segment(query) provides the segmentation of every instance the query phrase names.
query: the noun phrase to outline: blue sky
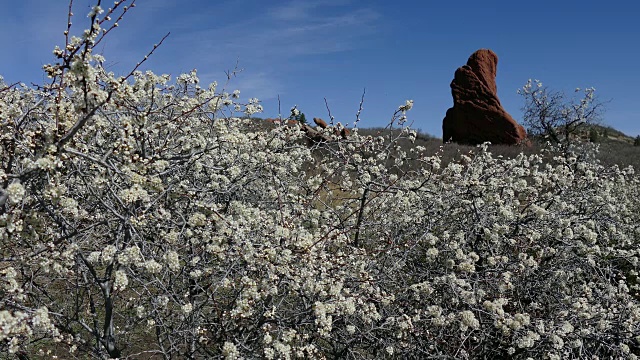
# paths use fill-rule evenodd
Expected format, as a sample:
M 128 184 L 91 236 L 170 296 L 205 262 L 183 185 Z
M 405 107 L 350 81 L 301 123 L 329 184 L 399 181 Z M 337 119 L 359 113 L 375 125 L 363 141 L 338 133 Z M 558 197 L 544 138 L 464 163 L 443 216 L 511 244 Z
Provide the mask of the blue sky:
M 517 120 L 521 120 L 523 99 L 515 93 L 529 78 L 538 79 L 553 89 L 571 92 L 576 87 L 595 87 L 600 100 L 609 101 L 603 122 L 632 136 L 640 135 L 640 104 L 637 87 L 640 83 L 640 25 L 640 4 L 633 1 L 524 1 L 284 0 L 280 1 L 254 0 L 215 1 L 203 0 L 139 0 L 101 49 L 115 73 L 127 72 L 168 32 L 172 33 L 143 68 L 175 76 L 195 68 L 203 82 L 226 81 L 225 71 L 233 69 L 237 61 L 243 70 L 229 85 L 229 90 L 240 89 L 242 99 L 257 97 L 262 100 L 266 111 L 260 117 L 277 117 L 279 94 L 282 114 L 287 116 L 290 106 L 297 105 L 309 117 L 328 118 L 325 97 L 336 121 L 353 124 L 364 88 L 366 92 L 360 127 L 385 126 L 396 107 L 413 98 L 415 105 L 409 115 L 414 127 L 440 137 L 442 120 L 452 101 L 449 85 L 457 68 L 465 63 L 471 53 L 480 48 L 491 48 L 499 57 L 497 82 L 499 98 L 507 111 Z M 53 61 L 52 48 L 63 43 L 68 2 L 63 0 L 24 0 L 3 3 L 0 13 L 0 72 L 7 82 L 43 83 L 42 65 Z M 78 33 L 88 25 L 89 0 L 75 0 L 74 5 L 74 30 Z M 113 3 L 105 1 L 103 8 Z

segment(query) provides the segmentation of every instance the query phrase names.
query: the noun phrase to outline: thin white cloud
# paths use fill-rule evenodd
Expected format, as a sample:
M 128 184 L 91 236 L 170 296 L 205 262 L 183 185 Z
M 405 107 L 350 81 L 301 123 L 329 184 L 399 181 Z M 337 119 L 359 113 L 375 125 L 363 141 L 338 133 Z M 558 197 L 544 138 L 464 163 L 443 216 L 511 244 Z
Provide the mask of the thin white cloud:
M 376 24 L 380 17 L 378 13 L 364 4 L 341 0 L 318 0 L 314 1 L 294 1 L 276 5 L 260 3 L 264 10 L 247 16 L 227 20 L 222 16 L 210 17 L 205 21 L 204 13 L 212 13 L 215 6 L 211 5 L 212 9 L 195 9 L 176 14 L 165 24 L 168 29 L 175 29 L 164 46 L 170 48 L 171 63 L 184 71 L 196 66 L 201 71 L 207 69 L 226 69 L 234 66 L 236 59 L 247 71 L 239 76 L 236 83 L 243 93 L 263 99 L 270 99 L 283 92 L 279 88 L 279 77 L 292 69 L 299 69 L 305 66 L 306 59 L 300 57 L 335 53 L 357 48 L 363 40 L 370 39 L 376 30 Z M 228 10 L 215 9 L 223 13 Z M 158 24 L 154 29 L 162 28 Z M 184 24 L 192 24 L 189 28 Z
M 282 21 L 293 21 L 310 18 L 310 10 L 315 9 L 317 4 L 310 2 L 298 2 L 296 3 L 291 3 L 287 5 L 278 7 L 274 9 L 269 12 L 270 17 Z
M 274 75 L 267 72 L 263 72 L 250 70 L 244 70 L 238 72 L 235 76 L 230 79 L 224 91 L 231 92 L 237 89 L 241 91 L 241 100 L 245 101 L 249 98 L 257 98 L 261 100 L 273 100 L 284 93 L 284 86 Z M 202 82 L 206 84 L 216 81 L 219 85 L 218 89 L 221 91 L 226 82 L 226 77 L 222 76 L 222 73 L 218 72 L 205 73 L 198 71 L 198 75 Z
M 139 1 L 138 6 L 125 16 L 118 28 L 99 46 L 98 52 L 104 53 L 113 71 L 119 73 L 129 71 L 169 30 L 172 34 L 141 69 L 149 68 L 159 73 L 170 73 L 174 75 L 197 68 L 204 81 L 225 80 L 224 70 L 233 68 L 237 60 L 245 70 L 232 83 L 243 91 L 243 95 L 265 99 L 273 99 L 285 89 L 282 77 L 295 69 L 299 71 L 307 66 L 308 56 L 328 54 L 355 49 L 375 33 L 380 15 L 367 4 L 348 0 L 296 0 L 276 3 L 248 0 L 237 2 L 201 2 L 198 6 L 166 0 Z M 52 61 L 51 51 L 54 45 L 64 40 L 62 34 L 66 20 L 66 5 L 45 1 L 31 1 L 27 7 L 35 9 L 31 21 L 21 25 L 0 22 L 2 48 L 19 47 L 21 54 L 33 57 L 25 51 L 27 47 L 40 50 L 37 56 L 41 63 Z M 74 5 L 73 33 L 83 30 L 86 24 L 89 0 L 78 0 Z M 241 18 L 237 16 L 238 6 L 250 6 L 256 11 L 246 11 Z M 9 37 L 19 31 L 25 36 Z M 19 45 L 16 41 L 32 41 Z
M 375 30 L 375 21 L 379 19 L 379 14 L 370 8 L 362 7 L 358 8 L 339 6 L 333 6 L 330 13 L 320 5 L 327 2 L 312 2 L 306 3 L 292 2 L 290 6 L 283 6 L 267 11 L 267 16 L 262 15 L 251 18 L 233 19 L 230 23 L 210 22 L 194 31 L 181 26 L 179 32 L 172 35 L 172 42 L 184 48 L 189 47 L 199 58 L 212 56 L 217 60 L 221 56 L 239 57 L 245 63 L 252 59 L 271 60 L 276 57 L 286 60 L 293 56 L 331 53 L 351 49 L 358 45 L 358 40 L 372 34 Z M 173 22 L 177 24 L 195 24 L 203 17 L 199 13 L 186 13 L 176 17 Z
M 251 97 L 256 97 L 263 100 L 268 100 L 277 98 L 278 95 L 282 95 L 284 92 L 284 88 L 280 82 L 273 76 L 265 72 L 253 73 L 241 74 L 233 84 L 236 84 L 238 89 L 242 89 L 243 93 Z
M 314 0 L 303 1 L 297 0 L 299 1 L 290 1 L 284 4 L 277 5 L 271 9 L 268 13 L 270 17 L 276 20 L 289 21 L 295 21 L 306 20 L 314 17 L 319 8 L 328 7 L 342 7 L 353 3 L 353 1 L 347 0 Z

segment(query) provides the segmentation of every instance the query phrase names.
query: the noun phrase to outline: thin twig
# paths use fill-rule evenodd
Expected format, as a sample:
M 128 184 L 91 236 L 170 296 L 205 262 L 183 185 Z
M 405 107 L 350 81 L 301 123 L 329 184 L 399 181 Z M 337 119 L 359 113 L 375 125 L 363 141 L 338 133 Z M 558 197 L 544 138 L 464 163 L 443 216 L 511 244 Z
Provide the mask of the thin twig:
M 127 76 L 122 79 L 121 80 L 122 84 L 125 81 L 134 74 L 134 73 L 144 62 L 148 60 L 149 56 L 151 56 L 154 52 L 163 42 L 170 34 L 170 32 L 168 32 L 160 41 L 159 43 L 155 44 L 154 43 L 153 49 L 149 52 L 147 54 L 143 59 L 142 61 L 138 62 L 134 68 Z
M 356 120 L 353 127 L 355 128 L 359 122 L 360 120 L 360 115 L 363 109 L 363 105 L 366 92 L 366 88 L 364 88 L 363 91 L 361 98 L 360 105 L 359 103 L 359 108 L 356 114 Z M 345 126 L 347 125 L 346 123 Z
M 328 113 L 330 120 L 330 125 L 333 126 L 334 117 L 332 116 L 331 111 L 329 107 L 328 102 L 326 98 L 326 96 L 324 99 L 326 108 L 327 108 Z

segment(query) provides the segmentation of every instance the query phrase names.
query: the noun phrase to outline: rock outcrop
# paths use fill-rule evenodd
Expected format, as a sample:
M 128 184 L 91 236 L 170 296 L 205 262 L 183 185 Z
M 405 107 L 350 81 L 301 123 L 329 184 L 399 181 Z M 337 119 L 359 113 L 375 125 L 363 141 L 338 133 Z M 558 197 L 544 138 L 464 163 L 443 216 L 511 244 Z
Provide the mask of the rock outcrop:
M 332 138 L 328 135 L 321 132 L 306 124 L 302 124 L 301 127 L 304 132 L 305 132 L 310 145 L 313 144 L 324 142 L 330 142 Z
M 281 125 L 294 126 L 300 124 L 300 122 L 296 120 L 291 120 L 275 118 L 266 118 L 265 121 L 272 124 L 277 125 Z
M 476 145 L 488 141 L 494 144 L 505 144 L 512 145 L 522 143 L 526 140 L 526 131 L 503 108 L 497 95 L 496 77 L 498 57 L 494 52 L 488 49 L 480 49 L 472 54 L 465 65 L 457 69 L 450 85 L 454 102 L 453 108 L 448 109 L 442 125 L 444 142 L 452 141 L 458 143 Z
M 323 129 L 328 127 L 328 125 L 323 119 L 319 118 L 313 118 L 314 123 L 321 128 L 323 128 Z
M 305 133 L 308 141 L 310 145 L 320 143 L 327 143 L 340 139 L 332 138 L 331 133 L 324 132 L 324 129 L 331 128 L 334 135 L 338 136 L 342 139 L 346 139 L 350 136 L 351 132 L 349 129 L 344 127 L 338 123 L 336 126 L 329 126 L 322 118 L 313 118 L 314 123 L 317 125 L 317 128 L 312 127 L 311 125 L 294 120 L 280 119 L 276 118 L 272 119 L 268 117 L 265 122 L 276 125 L 299 126 Z

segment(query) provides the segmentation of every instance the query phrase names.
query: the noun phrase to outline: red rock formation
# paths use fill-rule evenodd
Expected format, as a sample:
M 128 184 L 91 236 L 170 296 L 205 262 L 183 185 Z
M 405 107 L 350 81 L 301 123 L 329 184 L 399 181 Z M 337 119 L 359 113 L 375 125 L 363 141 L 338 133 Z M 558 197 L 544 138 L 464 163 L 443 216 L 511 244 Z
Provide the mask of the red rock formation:
M 302 124 L 301 129 L 305 132 L 306 136 L 309 141 L 309 145 L 312 145 L 318 143 L 331 141 L 331 138 L 325 134 L 321 133 L 321 132 L 316 130 L 310 126 L 306 124 Z
M 268 118 L 264 120 L 267 122 L 276 125 L 282 125 L 282 124 L 290 126 L 298 125 L 300 122 L 296 120 L 292 120 L 273 118 L 274 119 Z
M 305 132 L 310 144 L 313 144 L 321 142 L 329 142 L 333 141 L 338 140 L 323 132 L 319 129 L 317 130 L 306 124 L 302 124 L 301 129 Z M 338 125 L 332 128 L 333 135 L 339 136 L 343 139 L 347 139 L 351 132 L 348 128 L 342 127 L 338 122 Z M 322 119 L 318 118 L 313 118 L 316 125 L 322 129 L 325 129 L 329 126 Z
M 325 128 L 327 128 L 328 124 L 323 120 L 320 118 L 313 118 L 314 123 L 318 126 L 324 129 Z
M 300 122 L 296 120 L 290 120 L 274 118 L 266 118 L 265 122 L 276 125 L 299 126 L 303 132 L 305 132 L 309 145 L 313 145 L 319 143 L 328 143 L 337 140 L 321 130 L 330 127 L 325 121 L 320 118 L 315 118 L 313 119 L 315 123 L 320 129 L 313 128 L 312 126 Z M 350 130 L 339 125 L 335 127 L 332 127 L 334 135 L 339 136 L 343 139 L 346 139 L 350 134 Z
M 453 107 L 447 110 L 443 123 L 443 142 L 451 141 L 459 143 L 476 145 L 488 141 L 494 144 L 507 144 L 511 145 L 522 143 L 526 138 L 526 131 L 503 108 L 498 98 L 496 80 L 498 57 L 493 51 L 486 49 L 481 49 L 471 55 L 466 65 L 458 68 L 450 85 L 454 102 Z

